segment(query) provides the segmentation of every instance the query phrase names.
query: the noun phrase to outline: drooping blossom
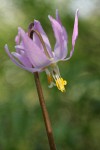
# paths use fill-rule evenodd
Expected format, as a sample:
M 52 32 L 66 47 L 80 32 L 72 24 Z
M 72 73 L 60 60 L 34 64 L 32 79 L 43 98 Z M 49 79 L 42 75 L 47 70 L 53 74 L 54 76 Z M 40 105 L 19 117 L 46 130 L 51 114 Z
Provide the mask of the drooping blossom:
M 74 50 L 75 43 L 78 35 L 78 10 L 76 11 L 74 25 L 72 37 L 72 49 L 71 49 L 69 57 L 67 57 L 68 50 L 67 47 L 68 39 L 66 31 L 63 25 L 62 25 L 57 9 L 56 14 L 56 19 L 55 19 L 51 16 L 50 15 L 48 16 L 51 23 L 56 41 L 56 43 L 53 51 L 51 48 L 51 46 L 49 40 L 40 23 L 38 20 L 34 20 L 34 22 L 29 25 L 28 31 L 26 34 L 25 31 L 21 28 L 19 26 L 18 30 L 18 34 L 15 38 L 16 45 L 15 47 L 16 51 L 10 53 L 10 52 L 6 43 L 5 48 L 5 49 L 8 55 L 15 64 L 20 67 L 33 73 L 36 72 L 40 72 L 45 71 L 47 75 L 47 78 L 49 83 L 49 87 L 57 86 L 58 89 L 63 92 L 65 91 L 65 86 L 67 83 L 67 81 L 62 78 L 59 71 L 57 64 L 58 61 L 64 61 L 68 60 L 72 57 Z

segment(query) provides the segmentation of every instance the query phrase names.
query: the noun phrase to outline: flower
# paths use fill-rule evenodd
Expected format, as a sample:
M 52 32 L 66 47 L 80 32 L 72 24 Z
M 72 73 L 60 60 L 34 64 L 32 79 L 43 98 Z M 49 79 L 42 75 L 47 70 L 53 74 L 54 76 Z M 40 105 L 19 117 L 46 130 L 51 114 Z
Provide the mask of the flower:
M 15 45 L 16 52 L 10 52 L 6 43 L 5 48 L 5 49 L 8 55 L 14 63 L 24 69 L 29 71 L 33 73 L 36 72 L 40 72 L 44 71 L 46 72 L 50 88 L 54 86 L 57 86 L 58 89 L 63 92 L 65 91 L 65 86 L 67 83 L 67 81 L 63 80 L 63 79 L 60 74 L 57 64 L 58 61 L 64 61 L 68 60 L 72 57 L 74 50 L 75 43 L 78 35 L 78 10 L 77 10 L 75 15 L 75 19 L 72 37 L 72 48 L 70 52 L 70 56 L 68 57 L 66 57 L 68 52 L 67 47 L 68 40 L 66 31 L 62 24 L 57 9 L 56 14 L 56 19 L 55 19 L 51 16 L 50 15 L 48 16 L 52 26 L 54 33 L 56 41 L 55 48 L 54 46 L 54 51 L 52 51 L 50 43 L 48 38 L 41 25 L 39 21 L 35 20 L 34 21 L 34 22 L 29 25 L 28 31 L 26 34 L 22 28 L 18 28 L 18 34 L 15 38 L 16 46 Z

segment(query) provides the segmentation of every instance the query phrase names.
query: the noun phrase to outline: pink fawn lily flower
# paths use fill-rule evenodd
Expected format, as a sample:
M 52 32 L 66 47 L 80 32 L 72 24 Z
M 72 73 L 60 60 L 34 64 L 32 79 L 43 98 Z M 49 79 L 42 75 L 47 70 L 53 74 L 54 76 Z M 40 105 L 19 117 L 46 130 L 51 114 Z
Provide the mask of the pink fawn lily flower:
M 56 41 L 55 48 L 54 46 L 54 51 L 52 51 L 50 43 L 48 38 L 41 25 L 39 21 L 35 20 L 34 19 L 34 23 L 31 23 L 29 26 L 28 33 L 25 33 L 23 29 L 22 28 L 18 28 L 18 34 L 15 39 L 16 45 L 15 47 L 16 51 L 17 52 L 10 52 L 6 43 L 5 48 L 5 49 L 8 55 L 15 64 L 20 67 L 33 73 L 36 72 L 40 72 L 44 71 L 46 72 L 50 88 L 54 86 L 57 86 L 58 89 L 63 92 L 65 91 L 65 86 L 67 83 L 67 81 L 62 78 L 59 71 L 57 64 L 58 61 L 64 61 L 68 60 L 72 57 L 74 50 L 75 43 L 78 35 L 78 11 L 77 9 L 75 16 L 74 26 L 73 30 L 72 39 L 72 49 L 71 49 L 69 57 L 67 57 L 67 51 L 68 53 L 67 46 L 68 40 L 66 31 L 61 22 L 60 18 L 58 14 L 58 11 L 56 11 L 56 19 L 55 19 L 51 16 L 50 15 L 48 16 L 52 26 L 54 33 Z

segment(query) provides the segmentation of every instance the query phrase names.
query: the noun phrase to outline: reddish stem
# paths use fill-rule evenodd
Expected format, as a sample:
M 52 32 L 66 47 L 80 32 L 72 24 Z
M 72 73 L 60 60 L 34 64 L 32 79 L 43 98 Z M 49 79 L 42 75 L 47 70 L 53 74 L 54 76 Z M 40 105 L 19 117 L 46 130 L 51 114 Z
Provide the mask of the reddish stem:
M 37 72 L 33 74 L 35 75 L 34 76 L 36 85 L 39 98 L 39 100 L 41 107 L 42 111 L 45 124 L 47 134 L 50 148 L 50 150 L 56 150 L 56 147 L 54 141 L 52 130 L 51 123 L 49 118 L 48 111 L 47 111 L 45 103 L 43 94 L 40 82 L 39 78 L 39 74 Z

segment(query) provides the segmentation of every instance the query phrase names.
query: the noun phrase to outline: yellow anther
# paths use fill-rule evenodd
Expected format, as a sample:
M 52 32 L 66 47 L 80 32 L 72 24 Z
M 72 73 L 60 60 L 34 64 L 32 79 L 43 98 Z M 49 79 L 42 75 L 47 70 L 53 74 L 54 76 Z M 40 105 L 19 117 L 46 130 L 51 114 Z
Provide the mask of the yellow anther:
M 58 78 L 56 81 L 56 85 L 60 91 L 64 92 L 65 90 L 65 86 L 67 83 L 67 81 L 65 80 L 62 79 L 64 78 Z

